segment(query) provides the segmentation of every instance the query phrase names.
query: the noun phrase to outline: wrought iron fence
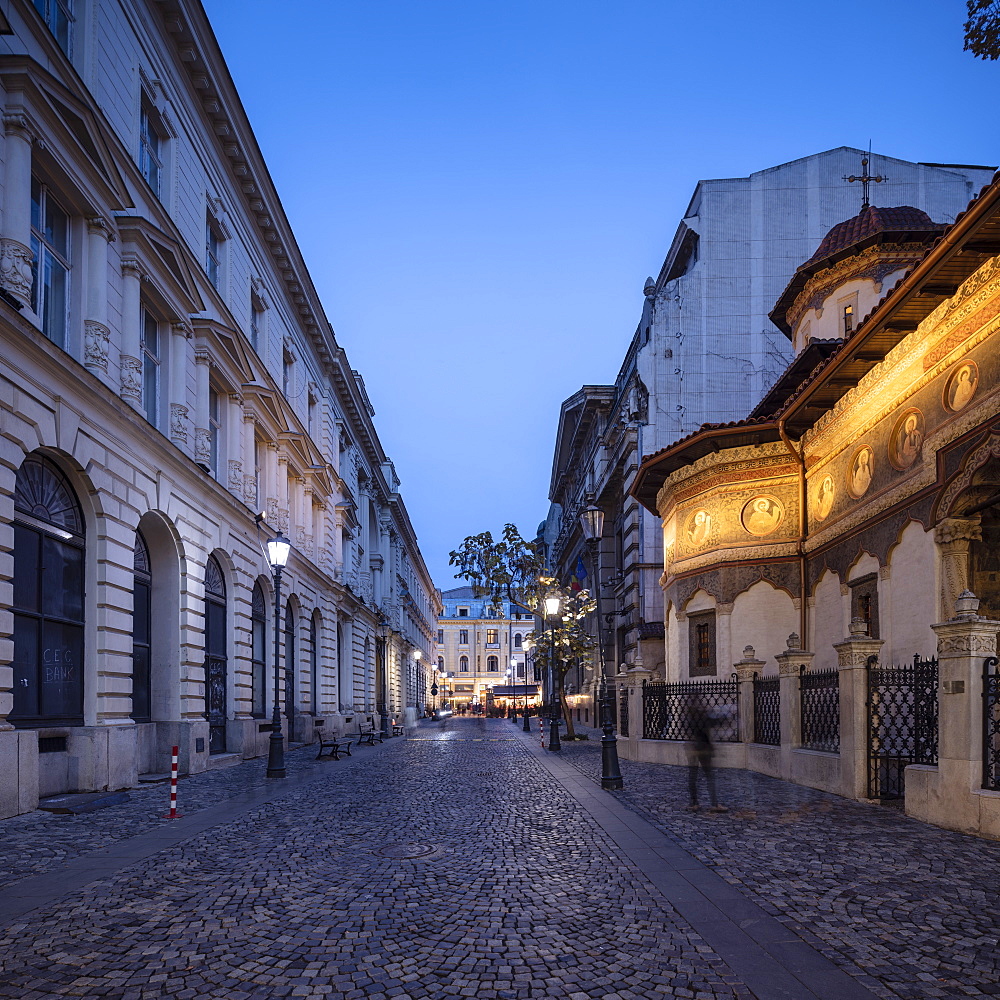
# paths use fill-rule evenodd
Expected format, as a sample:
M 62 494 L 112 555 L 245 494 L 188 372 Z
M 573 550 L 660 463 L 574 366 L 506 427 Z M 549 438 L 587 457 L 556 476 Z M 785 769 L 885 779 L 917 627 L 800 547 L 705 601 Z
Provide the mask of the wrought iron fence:
M 983 663 L 983 774 L 982 784 L 985 789 L 1000 790 L 1000 673 L 998 673 L 998 658 L 989 656 Z
M 628 691 L 622 689 L 619 699 L 619 723 L 618 734 L 624 737 L 629 737 L 629 714 Z
M 800 672 L 801 739 L 803 748 L 839 753 L 840 743 L 839 725 L 840 721 L 840 695 L 839 672 L 836 668 L 808 673 L 803 665 Z
M 776 676 L 762 677 L 754 673 L 753 682 L 754 728 L 754 743 L 780 746 L 780 678 Z
M 668 683 L 660 681 L 643 682 L 643 737 L 647 739 L 678 740 L 694 740 L 706 726 L 715 742 L 739 742 L 738 678 L 734 673 L 730 679 Z
M 868 682 L 869 798 L 899 799 L 905 796 L 904 777 L 905 767 L 910 764 L 936 765 L 938 761 L 938 662 L 936 658 L 923 660 L 916 654 L 912 662 L 898 666 L 881 666 L 874 655 L 868 662 Z

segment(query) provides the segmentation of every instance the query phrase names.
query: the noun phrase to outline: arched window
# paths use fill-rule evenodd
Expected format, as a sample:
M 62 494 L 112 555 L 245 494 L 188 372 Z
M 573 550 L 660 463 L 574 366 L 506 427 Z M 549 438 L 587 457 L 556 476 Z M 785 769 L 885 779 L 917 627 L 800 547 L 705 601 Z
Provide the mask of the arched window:
M 141 532 L 137 530 L 134 548 L 133 591 L 133 620 L 132 719 L 139 723 L 151 721 L 151 694 L 150 679 L 152 603 L 151 594 L 151 563 L 147 544 Z
M 267 637 L 266 620 L 266 597 L 262 586 L 259 581 L 254 584 L 251 597 L 252 667 L 252 715 L 259 718 L 266 716 Z
M 288 720 L 288 737 L 292 739 L 292 728 L 295 711 L 295 696 L 296 644 L 295 617 L 292 603 L 289 601 L 286 606 L 284 625 L 285 687 L 285 713 Z
M 489 656 L 487 660 L 487 672 L 498 672 L 498 657 L 494 656 Z
M 310 681 L 311 711 L 313 715 L 319 715 L 319 612 L 315 611 L 310 620 Z
M 84 608 L 84 521 L 73 489 L 59 470 L 42 456 L 32 455 L 25 458 L 16 476 L 14 500 L 13 551 L 13 707 L 8 719 L 15 726 L 27 728 L 44 724 L 79 725 L 83 724 Z
M 206 564 L 205 579 L 205 642 L 206 712 L 209 724 L 209 750 L 211 754 L 224 753 L 226 748 L 227 692 L 227 643 L 228 639 L 226 585 L 220 565 L 214 557 L 209 556 Z
M 462 656 L 460 659 L 460 672 L 469 672 L 469 660 L 467 656 Z
M 514 640 L 514 647 L 518 649 L 522 648 L 522 633 L 515 633 Z

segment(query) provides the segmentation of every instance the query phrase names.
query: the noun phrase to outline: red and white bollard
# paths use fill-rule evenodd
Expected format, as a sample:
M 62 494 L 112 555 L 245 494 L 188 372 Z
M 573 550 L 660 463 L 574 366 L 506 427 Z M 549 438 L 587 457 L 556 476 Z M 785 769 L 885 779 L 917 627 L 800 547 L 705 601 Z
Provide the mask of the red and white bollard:
M 172 746 L 172 753 L 171 771 L 170 788 L 170 811 L 163 816 L 170 819 L 179 818 L 183 815 L 177 812 L 177 792 L 178 770 L 178 762 L 179 746 Z

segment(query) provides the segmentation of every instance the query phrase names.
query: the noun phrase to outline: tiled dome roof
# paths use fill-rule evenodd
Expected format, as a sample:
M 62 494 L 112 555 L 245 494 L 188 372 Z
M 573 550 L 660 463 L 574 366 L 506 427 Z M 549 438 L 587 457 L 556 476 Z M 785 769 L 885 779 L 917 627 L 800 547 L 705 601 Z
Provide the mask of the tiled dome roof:
M 884 231 L 898 232 L 902 231 L 925 232 L 937 234 L 945 228 L 944 224 L 934 223 L 926 213 L 921 210 L 908 206 L 882 208 L 868 205 L 857 216 L 836 225 L 829 231 L 812 257 L 801 266 L 800 270 Z

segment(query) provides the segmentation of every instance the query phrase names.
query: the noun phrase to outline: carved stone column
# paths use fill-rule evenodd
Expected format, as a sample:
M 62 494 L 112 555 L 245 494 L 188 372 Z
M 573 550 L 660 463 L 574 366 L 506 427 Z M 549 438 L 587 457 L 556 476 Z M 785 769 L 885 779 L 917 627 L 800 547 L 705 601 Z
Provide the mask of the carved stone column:
M 189 408 L 187 404 L 186 379 L 188 368 L 188 345 L 192 329 L 185 323 L 173 323 L 171 329 L 172 333 L 170 357 L 170 435 L 173 443 L 184 450 L 188 450 L 188 416 Z
M 849 798 L 864 799 L 868 798 L 868 728 L 867 713 L 868 679 L 867 666 L 869 658 L 878 655 L 884 641 L 868 637 L 866 623 L 860 618 L 853 618 L 850 627 L 850 636 L 833 646 L 837 650 L 840 686 L 840 749 L 842 793 Z
M 754 647 L 748 645 L 744 647 L 742 659 L 732 665 L 738 677 L 740 741 L 744 743 L 753 743 L 755 717 L 754 716 L 753 679 L 755 673 L 760 673 L 766 662 L 757 659 Z
M 243 474 L 244 434 L 244 420 L 243 397 L 235 392 L 228 396 L 227 433 L 227 478 L 226 483 L 228 490 L 236 496 L 242 498 L 244 494 Z
M 87 220 L 88 237 L 87 248 L 87 282 L 84 361 L 87 369 L 107 376 L 110 332 L 107 321 L 108 298 L 107 294 L 108 278 L 108 244 L 115 239 L 107 220 L 100 217 L 93 217 Z
M 120 352 L 120 395 L 125 401 L 138 410 L 142 410 L 142 365 L 140 357 L 141 343 L 141 289 L 142 271 L 138 261 L 133 258 L 123 258 L 121 265 L 123 286 L 122 342 Z
M 279 529 L 287 535 L 289 528 L 289 489 L 288 466 L 288 456 L 279 452 L 277 458 L 277 499 L 278 503 L 277 522 Z
M 196 394 L 194 438 L 194 457 L 196 462 L 207 467 L 211 467 L 210 394 L 211 356 L 204 343 L 200 342 L 195 346 L 196 386 Z
M 644 738 L 645 734 L 643 687 L 644 682 L 653 680 L 653 673 L 640 665 L 636 665 L 625 673 L 617 675 L 616 682 L 612 685 L 613 697 L 620 697 L 620 692 L 623 686 L 627 690 L 629 721 L 629 734 L 627 738 L 630 744 L 634 741 Z M 600 718 L 600 711 L 595 714 Z M 623 738 L 619 732 L 619 739 Z
M 239 429 L 239 455 L 241 463 L 242 477 L 242 493 L 237 485 L 234 491 L 238 496 L 242 495 L 244 502 L 256 511 L 260 513 L 261 496 L 265 491 L 263 483 L 263 470 L 258 467 L 259 458 L 256 431 L 257 422 L 252 409 L 244 407 L 241 397 L 239 418 L 237 425 Z
M 939 611 L 942 619 L 950 615 L 960 595 L 970 589 L 971 581 L 969 577 L 969 553 L 971 542 L 982 539 L 981 519 L 979 515 L 968 517 L 951 517 L 943 520 L 935 527 L 935 540 L 940 548 L 941 568 L 941 589 Z
M 801 694 L 799 677 L 803 665 L 808 672 L 815 654 L 801 649 L 800 638 L 796 632 L 787 637 L 786 650 L 775 657 L 779 667 L 781 745 L 783 753 L 801 746 L 802 739 L 801 728 Z M 790 759 L 788 762 L 790 775 Z
M 996 655 L 1000 621 L 978 617 L 979 600 L 967 590 L 956 600 L 956 614 L 945 622 L 931 626 L 937 637 L 939 680 L 938 728 L 939 735 L 938 772 L 936 779 L 914 782 L 914 792 L 926 783 L 926 794 L 911 796 L 910 768 L 907 771 L 907 813 L 953 829 L 978 830 L 980 822 L 980 802 L 973 790 L 981 787 L 983 775 L 982 673 L 984 659 Z
M 731 618 L 734 607 L 733 602 L 716 604 L 716 646 L 718 663 L 728 663 L 733 652 L 731 646 L 732 639 L 731 630 Z
M 33 254 L 31 248 L 31 170 L 32 146 L 36 135 L 26 115 L 15 113 L 5 114 L 3 231 L 0 241 L 0 287 L 24 305 L 29 305 L 31 297 Z

